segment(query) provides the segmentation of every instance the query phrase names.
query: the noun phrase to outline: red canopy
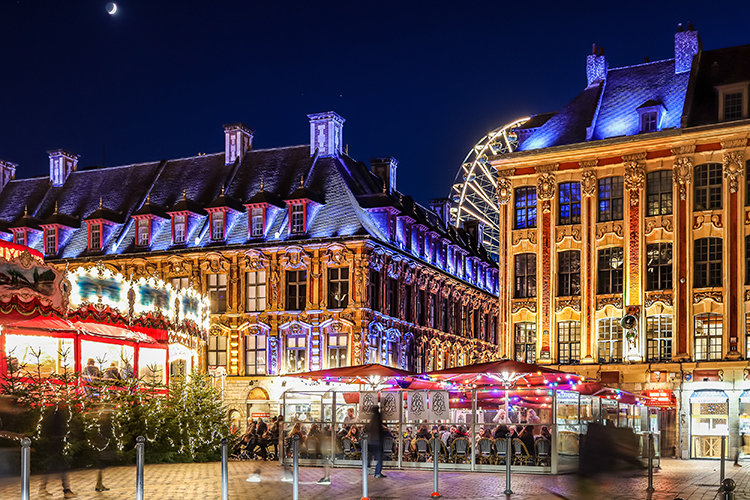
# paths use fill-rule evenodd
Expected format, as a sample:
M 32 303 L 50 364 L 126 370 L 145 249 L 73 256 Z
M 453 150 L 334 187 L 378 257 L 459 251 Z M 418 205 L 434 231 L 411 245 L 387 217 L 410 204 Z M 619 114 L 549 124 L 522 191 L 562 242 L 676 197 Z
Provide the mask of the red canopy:
M 338 381 L 348 383 L 368 383 L 374 385 L 379 383 L 401 379 L 416 376 L 411 372 L 378 364 L 368 364 L 364 365 L 336 368 L 292 374 L 287 376 L 302 378 L 331 381 Z
M 583 378 L 578 375 L 536 365 L 510 360 L 495 361 L 459 367 L 425 373 L 420 377 L 430 380 L 445 381 L 465 385 L 485 386 L 490 385 L 502 386 L 507 385 L 511 387 L 518 385 L 535 386 L 549 384 L 565 385 L 576 383 Z

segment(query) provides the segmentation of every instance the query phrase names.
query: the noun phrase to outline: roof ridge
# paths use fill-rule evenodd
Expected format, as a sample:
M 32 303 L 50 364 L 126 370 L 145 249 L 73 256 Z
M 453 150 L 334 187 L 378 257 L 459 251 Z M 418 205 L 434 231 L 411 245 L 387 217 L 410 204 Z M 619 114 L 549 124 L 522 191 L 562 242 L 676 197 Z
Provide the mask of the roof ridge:
M 616 71 L 622 69 L 628 69 L 643 66 L 650 65 L 667 62 L 676 60 L 675 57 L 661 60 L 652 61 L 636 64 L 625 66 L 613 68 L 609 68 L 608 72 L 611 71 Z

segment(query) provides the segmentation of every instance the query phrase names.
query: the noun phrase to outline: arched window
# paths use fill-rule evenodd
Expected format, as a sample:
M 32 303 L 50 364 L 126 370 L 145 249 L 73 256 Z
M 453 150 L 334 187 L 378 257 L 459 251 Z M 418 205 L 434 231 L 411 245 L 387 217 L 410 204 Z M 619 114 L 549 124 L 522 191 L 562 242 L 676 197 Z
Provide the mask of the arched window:
M 723 320 L 722 315 L 709 313 L 695 315 L 695 323 L 694 334 L 695 348 L 694 357 L 695 361 L 714 360 L 720 360 L 722 356 L 723 324 Z
M 598 363 L 617 363 L 622 362 L 622 353 L 623 331 L 618 318 L 606 318 L 598 321 Z

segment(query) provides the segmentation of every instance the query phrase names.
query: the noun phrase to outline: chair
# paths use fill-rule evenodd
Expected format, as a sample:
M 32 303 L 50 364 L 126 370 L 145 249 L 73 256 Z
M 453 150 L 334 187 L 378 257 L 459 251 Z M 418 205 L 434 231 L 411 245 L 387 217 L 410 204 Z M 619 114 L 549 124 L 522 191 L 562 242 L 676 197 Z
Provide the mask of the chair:
M 440 439 L 437 439 L 439 443 L 437 453 L 437 460 L 440 462 L 446 462 L 448 457 L 448 452 L 444 442 Z M 434 439 L 430 439 L 429 443 L 430 445 L 430 453 L 435 461 L 435 450 L 433 449 L 434 445 Z
M 551 465 L 551 442 L 545 438 L 541 438 L 536 440 L 534 445 L 536 454 L 536 465 Z
M 527 465 L 533 463 L 533 459 L 524 443 L 519 438 L 514 438 L 512 441 L 513 448 L 514 450 L 513 465 Z
M 491 440 L 487 438 L 481 438 L 477 443 L 477 463 L 484 464 L 488 464 L 492 463 L 493 448 L 493 444 Z
M 506 461 L 507 449 L 507 439 L 503 438 L 499 438 L 494 441 L 494 449 L 495 453 L 494 460 L 496 465 L 504 465 Z
M 313 437 L 308 437 L 305 442 L 306 448 L 306 458 L 311 458 L 316 459 L 320 454 L 320 444 L 317 438 Z
M 418 438 L 415 442 L 415 460 L 419 462 L 426 462 L 428 457 L 430 453 L 430 449 L 428 440 L 424 438 Z
M 383 449 L 382 447 L 383 460 L 394 460 L 394 448 L 395 442 L 392 436 L 386 436 L 383 441 Z
M 355 443 L 348 437 L 342 438 L 342 443 L 344 459 L 354 460 L 360 458 L 361 456 L 357 448 Z
M 463 437 L 456 437 L 451 444 L 451 458 L 453 463 L 465 463 L 469 453 L 469 442 L 467 438 Z

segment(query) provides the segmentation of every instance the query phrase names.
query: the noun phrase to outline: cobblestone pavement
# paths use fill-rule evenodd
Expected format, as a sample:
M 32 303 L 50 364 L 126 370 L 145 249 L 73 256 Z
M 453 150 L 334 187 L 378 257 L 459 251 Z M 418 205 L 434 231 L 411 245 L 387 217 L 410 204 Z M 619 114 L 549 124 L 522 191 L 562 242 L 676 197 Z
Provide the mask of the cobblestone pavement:
M 603 478 L 597 483 L 595 491 L 586 499 L 629 500 L 637 499 L 672 500 L 679 497 L 688 500 L 718 499 L 719 462 L 713 461 L 662 460 L 662 469 L 654 475 L 655 492 L 651 497 L 646 493 L 647 479 L 645 473 L 625 474 Z M 145 469 L 145 500 L 192 499 L 221 499 L 220 463 L 204 464 L 174 464 L 148 465 Z M 229 499 L 253 499 L 272 500 L 292 498 L 292 484 L 281 481 L 285 471 L 275 463 L 251 462 L 229 462 Z M 321 486 L 314 483 L 323 476 L 323 468 L 300 467 L 300 500 L 362 499 L 361 469 L 331 469 L 332 486 Z M 498 473 L 445 472 L 440 474 L 440 492 L 445 500 L 459 499 L 474 500 L 492 498 L 505 499 L 505 475 Z M 380 479 L 368 478 L 370 500 L 429 499 L 432 491 L 432 471 L 415 471 L 383 470 L 389 477 Z M 135 467 L 114 467 L 105 470 L 105 483 L 112 490 L 100 493 L 94 491 L 96 470 L 73 471 L 70 475 L 72 488 L 81 500 L 135 499 Z M 512 477 L 512 500 L 551 500 L 567 498 L 573 500 L 583 498 L 575 492 L 576 479 L 574 475 L 555 476 L 518 474 Z M 750 462 L 741 468 L 733 467 L 731 461 L 727 466 L 727 477 L 732 477 L 738 483 L 736 500 L 750 499 Z M 0 500 L 20 499 L 19 479 L 0 480 Z M 54 495 L 46 498 L 62 498 L 59 480 L 51 476 L 48 489 Z M 31 499 L 39 498 L 39 477 L 32 476 Z M 260 474 L 261 482 L 250 483 L 245 480 L 253 471 Z

